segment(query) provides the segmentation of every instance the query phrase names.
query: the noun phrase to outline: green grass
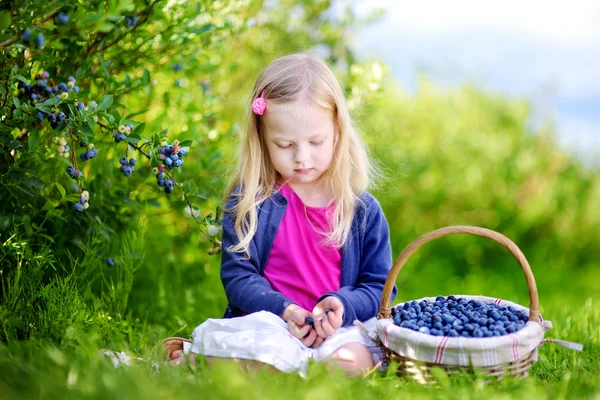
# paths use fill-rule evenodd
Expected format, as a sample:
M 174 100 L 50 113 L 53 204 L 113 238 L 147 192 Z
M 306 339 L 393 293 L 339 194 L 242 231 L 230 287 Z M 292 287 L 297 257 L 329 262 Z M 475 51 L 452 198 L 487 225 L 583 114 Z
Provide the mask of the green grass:
M 533 366 L 527 379 L 521 380 L 507 379 L 499 383 L 485 384 L 483 379 L 467 375 L 447 378 L 442 376 L 437 385 L 426 387 L 389 373 L 385 376 L 375 374 L 362 379 L 345 377 L 340 371 L 329 371 L 321 364 L 311 364 L 308 378 L 265 371 L 241 373 L 236 366 L 228 364 L 207 367 L 201 364 L 197 367 L 168 367 L 161 362 L 160 340 L 169 333 L 166 326 L 126 320 L 114 321 L 106 314 L 98 315 L 92 328 L 83 325 L 84 321 L 78 321 L 67 329 L 57 348 L 56 341 L 44 339 L 12 340 L 5 344 L 0 344 L 0 398 L 138 398 L 151 399 L 178 398 L 261 399 L 268 398 L 345 399 L 401 399 L 405 398 L 458 399 L 527 399 L 598 398 L 600 394 L 600 303 L 597 292 L 588 292 L 585 284 L 570 291 L 557 290 L 541 297 L 543 316 L 554 323 L 554 327 L 545 337 L 575 341 L 584 344 L 584 351 L 580 353 L 549 344 L 541 346 L 539 361 Z M 147 363 L 141 362 L 129 367 L 114 368 L 108 358 L 98 354 L 98 349 L 105 346 L 158 362 L 158 369 Z M 596 272 L 583 270 L 568 279 L 592 279 Z M 549 274 L 548 278 L 538 279 L 540 288 L 555 284 L 556 276 Z M 180 334 L 185 335 L 193 329 L 187 326 Z M 480 290 L 474 280 L 471 289 Z

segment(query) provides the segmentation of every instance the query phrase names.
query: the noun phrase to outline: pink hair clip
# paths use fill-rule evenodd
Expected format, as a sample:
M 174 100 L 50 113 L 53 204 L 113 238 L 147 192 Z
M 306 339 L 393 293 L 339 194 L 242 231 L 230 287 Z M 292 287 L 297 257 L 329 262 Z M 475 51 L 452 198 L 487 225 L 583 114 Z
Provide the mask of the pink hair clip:
M 264 96 L 265 95 L 265 91 L 263 90 L 260 96 L 261 97 L 256 98 L 252 103 L 252 109 L 255 114 L 259 115 L 263 115 L 266 109 L 266 100 Z

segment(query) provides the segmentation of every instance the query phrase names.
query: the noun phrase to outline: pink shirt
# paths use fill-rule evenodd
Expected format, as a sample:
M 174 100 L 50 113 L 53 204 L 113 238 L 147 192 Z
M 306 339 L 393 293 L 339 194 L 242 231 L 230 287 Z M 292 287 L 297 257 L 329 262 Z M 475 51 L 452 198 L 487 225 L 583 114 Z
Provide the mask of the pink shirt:
M 315 207 L 305 206 L 301 199 L 289 185 L 285 184 L 279 189 L 289 203 L 275 237 L 265 269 L 264 275 L 273 288 L 308 311 L 312 311 L 320 296 L 329 291 L 337 291 L 340 287 L 341 261 L 340 250 L 330 246 L 325 247 L 322 242 L 325 238 L 321 231 L 329 232 L 328 215 L 332 214 L 334 206 L 324 207 Z

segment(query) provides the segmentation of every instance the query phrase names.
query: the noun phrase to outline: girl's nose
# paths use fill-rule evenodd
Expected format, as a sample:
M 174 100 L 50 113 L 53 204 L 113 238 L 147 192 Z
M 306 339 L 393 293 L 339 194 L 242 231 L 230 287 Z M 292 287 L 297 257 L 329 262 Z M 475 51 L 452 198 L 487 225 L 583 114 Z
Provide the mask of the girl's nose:
M 295 159 L 296 163 L 303 163 L 309 161 L 310 161 L 310 150 L 305 146 L 299 146 L 296 151 L 295 154 Z

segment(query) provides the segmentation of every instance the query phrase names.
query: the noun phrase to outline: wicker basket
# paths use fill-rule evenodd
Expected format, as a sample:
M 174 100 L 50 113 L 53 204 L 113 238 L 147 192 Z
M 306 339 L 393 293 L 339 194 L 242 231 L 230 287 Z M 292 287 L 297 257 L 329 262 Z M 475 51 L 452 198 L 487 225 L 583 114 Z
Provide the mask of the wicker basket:
M 397 371 L 398 375 L 410 377 L 421 383 L 434 383 L 435 379 L 430 372 L 432 367 L 442 368 L 448 374 L 460 373 L 465 372 L 470 373 L 477 372 L 487 376 L 499 378 L 505 376 L 526 377 L 530 368 L 537 359 L 537 346 L 514 361 L 482 367 L 471 364 L 469 366 L 448 364 L 443 363 L 443 357 L 433 362 L 417 359 L 402 355 L 386 346 L 380 323 L 384 319 L 391 319 L 390 297 L 398 274 L 410 256 L 425 243 L 444 236 L 455 234 L 470 234 L 489 238 L 499 243 L 510 251 L 519 263 L 525 275 L 529 290 L 529 321 L 540 324 L 541 318 L 539 314 L 538 295 L 535 280 L 529 264 L 520 250 L 512 241 L 501 234 L 485 228 L 466 226 L 449 226 L 428 233 L 418 238 L 403 250 L 395 262 L 388 276 L 384 287 L 378 319 L 378 326 L 377 333 L 387 361 L 395 361 L 399 363 Z M 459 343 L 465 343 L 464 351 L 469 352 L 468 345 L 484 339 L 472 338 L 465 338 Z M 427 334 L 417 332 L 410 333 L 411 337 L 416 337 Z M 423 340 L 434 340 L 443 341 L 443 337 L 432 337 Z M 406 329 L 393 325 L 395 329 Z M 493 302 L 493 298 L 486 298 Z M 385 336 L 389 333 L 386 329 Z

